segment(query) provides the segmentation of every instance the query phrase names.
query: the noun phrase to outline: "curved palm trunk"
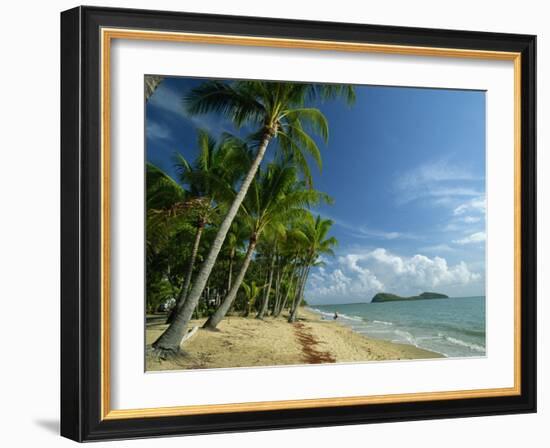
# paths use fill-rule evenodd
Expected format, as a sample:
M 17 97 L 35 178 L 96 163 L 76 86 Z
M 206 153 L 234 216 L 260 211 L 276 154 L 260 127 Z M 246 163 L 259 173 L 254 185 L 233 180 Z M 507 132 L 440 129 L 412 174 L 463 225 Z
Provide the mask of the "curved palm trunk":
M 216 236 L 210 248 L 208 255 L 203 263 L 185 303 L 170 325 L 154 343 L 153 345 L 158 351 L 172 353 L 177 353 L 182 339 L 186 332 L 190 320 L 215 263 L 231 225 L 241 205 L 261 163 L 273 133 L 267 130 L 260 145 L 256 156 L 226 216 L 220 225 Z M 165 354 L 161 352 L 161 357 Z
M 251 260 L 257 243 L 255 238 L 251 238 L 243 263 L 232 287 L 221 304 L 212 316 L 210 316 L 203 326 L 203 328 L 214 330 L 219 323 L 225 316 L 231 307 L 248 269 Z
M 264 295 L 264 299 L 261 308 L 256 317 L 256 318 L 260 319 L 264 318 L 268 308 L 269 299 L 271 287 L 273 279 L 274 268 L 275 264 L 275 255 L 272 255 L 272 257 L 270 269 L 268 282 L 266 287 L 266 291 Z
M 308 275 L 310 270 L 309 264 L 305 269 L 302 281 L 299 289 L 299 293 L 295 302 L 291 313 L 289 317 L 288 322 L 292 323 L 296 321 L 298 314 L 298 310 L 301 305 L 303 299 L 305 287 L 307 282 Z
M 183 286 L 178 297 L 176 305 L 172 311 L 169 315 L 167 319 L 167 323 L 171 323 L 174 319 L 177 313 L 183 306 L 187 297 L 188 292 L 192 276 L 194 266 L 198 252 L 200 242 L 204 227 L 204 223 L 200 222 L 197 227 L 191 256 L 187 270 Z

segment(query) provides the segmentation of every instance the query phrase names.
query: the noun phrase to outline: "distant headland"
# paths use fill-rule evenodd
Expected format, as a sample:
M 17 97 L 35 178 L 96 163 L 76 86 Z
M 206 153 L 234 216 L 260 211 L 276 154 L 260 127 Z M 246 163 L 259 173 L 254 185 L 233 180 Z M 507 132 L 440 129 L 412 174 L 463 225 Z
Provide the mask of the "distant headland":
M 372 303 L 390 302 L 397 301 L 409 301 L 420 300 L 441 299 L 445 299 L 449 298 L 447 295 L 438 293 L 430 292 L 424 292 L 419 295 L 407 297 L 403 297 L 395 294 L 385 293 L 379 293 L 374 296 L 371 302 Z

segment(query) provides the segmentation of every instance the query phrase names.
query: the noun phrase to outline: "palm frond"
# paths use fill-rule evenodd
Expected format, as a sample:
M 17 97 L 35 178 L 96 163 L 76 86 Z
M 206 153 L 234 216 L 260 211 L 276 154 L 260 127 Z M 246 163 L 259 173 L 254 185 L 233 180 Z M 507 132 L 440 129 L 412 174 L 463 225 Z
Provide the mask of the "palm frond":
M 298 146 L 307 152 L 315 161 L 321 172 L 322 170 L 322 159 L 320 150 L 316 143 L 310 135 L 304 131 L 302 127 L 300 122 L 297 120 L 288 125 L 287 134 L 289 138 L 296 142 Z
M 146 200 L 148 208 L 159 209 L 172 207 L 172 205 L 185 199 L 186 195 L 184 188 L 165 172 L 151 163 L 147 163 L 146 168 Z
M 184 104 L 188 112 L 192 114 L 204 114 L 212 112 L 222 114 L 230 118 L 239 127 L 246 123 L 262 123 L 265 113 L 265 109 L 262 104 L 255 99 L 245 88 L 239 88 L 239 83 L 231 84 L 219 81 L 208 81 L 191 90 L 191 91 L 184 99 Z
M 356 99 L 355 90 L 354 86 L 347 84 L 316 84 L 312 89 L 313 97 L 317 97 L 323 100 L 330 100 L 335 99 L 339 97 L 344 99 L 348 105 L 353 105 Z
M 292 122 L 297 120 L 301 121 L 303 126 L 304 125 L 310 126 L 326 143 L 328 141 L 329 135 L 328 121 L 324 115 L 319 109 L 313 108 L 294 108 L 285 111 L 284 114 L 287 119 Z

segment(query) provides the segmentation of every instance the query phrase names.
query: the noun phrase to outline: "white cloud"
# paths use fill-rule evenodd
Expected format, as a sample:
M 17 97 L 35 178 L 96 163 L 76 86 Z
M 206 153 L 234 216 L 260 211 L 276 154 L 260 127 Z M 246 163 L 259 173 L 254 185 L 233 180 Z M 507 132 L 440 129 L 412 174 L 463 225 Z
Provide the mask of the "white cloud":
M 398 239 L 415 239 L 418 237 L 410 233 L 394 231 L 386 231 L 375 229 L 362 225 L 354 225 L 336 218 L 331 218 L 335 224 L 346 230 L 348 234 L 356 238 L 367 239 L 393 240 Z M 323 213 L 325 217 L 328 214 Z
M 486 238 L 486 236 L 485 232 L 476 232 L 466 237 L 461 239 L 455 240 L 453 242 L 460 245 L 472 244 L 485 242 Z
M 446 244 L 438 244 L 436 245 L 426 246 L 420 249 L 423 251 L 431 253 L 451 252 L 455 250 L 453 248 Z
M 362 270 L 354 275 L 346 275 L 342 269 L 338 268 L 329 273 L 321 272 L 312 274 L 309 279 L 308 290 L 308 296 L 311 292 L 315 297 L 362 297 L 366 291 L 379 291 L 383 289 L 383 284 L 367 269 Z
M 166 86 L 166 83 L 161 83 L 149 100 L 148 104 L 155 107 L 181 116 L 182 117 L 187 117 L 187 115 L 183 105 L 183 100 L 180 94 L 174 90 Z
M 430 190 L 426 192 L 426 196 L 441 198 L 444 200 L 456 196 L 477 196 L 481 193 L 475 189 L 469 188 L 462 188 L 458 187 L 456 188 L 435 188 Z
M 401 176 L 397 182 L 398 189 L 409 189 L 437 182 L 452 181 L 473 180 L 476 178 L 468 171 L 458 167 L 449 165 L 448 161 L 444 160 L 438 160 L 440 161 L 429 162 L 421 165 Z
M 389 272 L 400 277 L 401 280 L 406 278 L 406 282 L 419 288 L 432 288 L 444 284 L 467 283 L 477 276 L 470 272 L 464 262 L 460 262 L 457 266 L 449 267 L 445 259 L 437 256 L 430 258 L 424 255 L 418 254 L 408 258 L 401 257 L 390 253 L 384 249 L 377 249 L 366 255 L 367 259 L 371 258 L 376 261 L 379 265 L 390 268 Z
M 172 134 L 169 128 L 162 124 L 149 120 L 146 126 L 146 134 L 147 138 L 165 140 L 169 140 L 172 138 Z
M 165 83 L 161 83 L 154 93 L 151 97 L 148 104 L 156 108 L 175 115 L 180 118 L 190 121 L 195 127 L 206 130 L 211 133 L 230 132 L 234 132 L 235 130 L 230 119 L 224 116 L 210 115 L 192 115 L 187 112 L 184 106 L 182 93 L 170 88 Z
M 331 264 L 331 260 L 326 257 L 325 257 L 321 255 L 317 257 L 317 262 L 321 264 L 323 266 L 327 266 L 325 265 Z M 321 269 L 323 269 L 322 267 Z
M 356 228 L 351 227 L 354 231 L 352 235 L 359 238 L 372 238 L 377 239 L 392 240 L 402 238 L 410 239 L 415 237 L 411 234 L 394 231 L 384 231 L 372 229 L 364 226 L 354 227 Z
M 452 213 L 448 222 L 442 229 L 444 232 L 460 232 L 461 236 L 467 233 L 480 233 L 484 226 L 486 209 L 486 204 L 485 195 L 479 195 L 465 202 L 454 202 L 451 209 Z M 458 239 L 452 242 L 459 244 L 467 244 L 466 238 Z M 456 233 L 454 236 L 456 239 Z
M 458 288 L 481 281 L 481 274 L 471 271 L 467 264 L 462 261 L 451 267 L 444 258 L 437 256 L 432 258 L 419 254 L 409 257 L 405 257 L 394 254 L 383 248 L 378 249 L 360 253 L 352 253 L 339 257 L 337 261 L 337 266 L 331 273 L 325 270 L 317 272 L 310 277 L 307 294 L 316 301 L 332 302 L 353 301 L 369 301 L 376 292 L 384 291 L 400 294 L 412 294 L 436 289 L 441 292 L 445 292 L 450 288 Z
M 486 211 L 486 201 L 485 196 L 481 195 L 479 196 L 459 205 L 454 209 L 453 213 L 455 216 L 462 215 L 466 213 L 479 213 L 484 214 Z
M 483 194 L 475 188 L 473 183 L 481 179 L 475 176 L 467 169 L 450 164 L 447 160 L 439 160 L 425 163 L 403 174 L 396 180 L 395 185 L 397 196 L 397 202 L 402 204 L 421 199 L 429 199 L 433 205 L 449 205 L 456 204 L 457 198 L 474 197 Z
M 405 204 L 416 200 L 423 199 L 429 201 L 431 205 L 447 206 L 451 206 L 459 200 L 464 200 L 465 198 L 478 196 L 482 194 L 479 190 L 472 188 L 454 187 L 456 188 L 438 186 L 439 185 L 427 185 L 418 189 L 404 190 L 397 196 L 397 204 Z

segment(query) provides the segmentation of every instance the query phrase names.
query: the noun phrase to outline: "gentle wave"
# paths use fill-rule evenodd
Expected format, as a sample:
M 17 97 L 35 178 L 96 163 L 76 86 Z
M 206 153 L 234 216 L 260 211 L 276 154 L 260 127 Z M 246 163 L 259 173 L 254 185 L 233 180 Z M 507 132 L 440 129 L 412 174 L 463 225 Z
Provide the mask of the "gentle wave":
M 363 319 L 357 316 L 350 316 L 339 312 L 338 317 L 340 318 L 350 320 L 352 321 L 363 322 Z M 310 308 L 310 310 L 322 315 L 324 317 L 326 317 L 332 319 L 334 318 L 334 313 L 327 313 L 315 308 Z
M 405 339 L 408 343 L 417 347 L 418 347 L 417 341 L 413 335 L 407 331 L 403 330 L 395 330 L 394 333 L 399 336 L 400 336 Z M 400 341 L 395 341 L 398 342 Z
M 473 343 L 469 343 L 452 337 L 446 336 L 445 339 L 447 341 L 460 346 L 465 347 L 477 352 L 481 353 L 485 353 L 485 348 L 479 345 Z
M 323 316 L 329 317 L 327 316 L 333 316 L 334 314 L 335 313 L 331 313 L 325 312 L 321 310 L 314 308 L 310 308 L 308 309 L 319 314 Z
M 382 321 L 376 320 L 371 321 L 376 324 L 379 324 L 389 326 L 393 326 L 393 323 L 391 322 Z
M 453 331 L 463 333 L 470 336 L 479 337 L 485 337 L 485 330 L 481 329 L 464 328 L 464 327 L 457 325 L 437 323 L 435 324 L 437 328 L 442 330 Z
M 379 335 L 383 337 L 384 335 L 393 342 L 400 343 L 406 343 L 421 348 L 437 352 L 449 358 L 449 356 L 444 347 L 439 344 L 433 345 L 434 342 L 441 341 L 445 341 L 449 344 L 466 348 L 476 353 L 485 354 L 485 347 L 474 343 L 469 343 L 460 339 L 455 338 L 446 335 L 440 332 L 436 335 L 428 335 L 416 336 L 408 331 L 401 329 L 387 329 L 382 328 L 378 329 L 374 329 L 370 326 L 366 325 L 358 327 L 351 327 L 356 331 L 368 336 Z M 382 323 L 385 321 L 372 321 L 383 325 L 387 328 L 393 323 Z
M 484 346 L 485 336 L 484 322 L 485 318 L 484 301 L 475 298 L 452 301 L 416 302 L 406 303 L 402 302 L 390 303 L 375 308 L 368 304 L 322 305 L 311 309 L 327 320 L 332 320 L 336 311 L 342 324 L 349 326 L 352 330 L 366 336 L 414 346 L 442 354 L 447 357 L 482 356 L 487 352 Z
M 363 319 L 357 316 L 351 316 L 344 314 L 339 314 L 339 317 L 343 317 L 342 318 L 354 321 L 363 322 Z

